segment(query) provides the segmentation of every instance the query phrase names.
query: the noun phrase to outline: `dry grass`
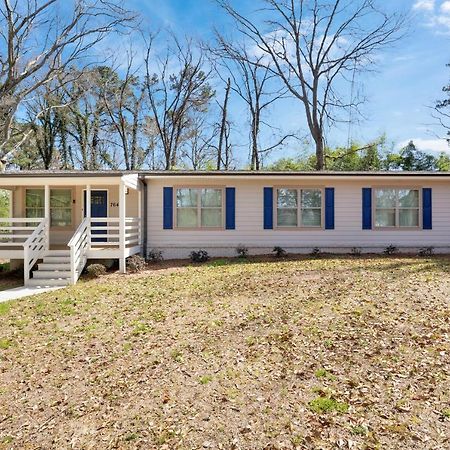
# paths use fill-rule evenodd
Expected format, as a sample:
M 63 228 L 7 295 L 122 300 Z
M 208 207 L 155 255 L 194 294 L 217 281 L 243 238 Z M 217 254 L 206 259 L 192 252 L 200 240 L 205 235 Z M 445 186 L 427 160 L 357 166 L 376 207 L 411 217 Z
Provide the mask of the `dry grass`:
M 0 448 L 52 448 L 269 449 L 294 448 L 437 449 L 450 448 L 450 299 L 450 259 L 440 258 L 324 258 L 279 261 L 217 262 L 205 266 L 168 268 L 127 276 L 112 275 L 79 284 L 75 287 L 0 306 Z

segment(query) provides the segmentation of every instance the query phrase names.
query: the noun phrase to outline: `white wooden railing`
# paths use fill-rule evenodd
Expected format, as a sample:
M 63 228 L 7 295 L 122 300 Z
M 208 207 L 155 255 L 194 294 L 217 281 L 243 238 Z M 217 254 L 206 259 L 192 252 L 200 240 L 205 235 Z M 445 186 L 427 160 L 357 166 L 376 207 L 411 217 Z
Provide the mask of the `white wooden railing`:
M 90 234 L 89 235 L 91 248 L 106 247 L 120 247 L 120 218 L 91 218 Z M 124 243 L 125 247 L 132 247 L 141 245 L 141 218 L 129 218 L 131 217 L 125 219 L 125 231 L 124 235 L 125 241 Z
M 24 279 L 26 286 L 30 278 L 30 272 L 31 270 L 38 260 L 42 258 L 46 250 L 48 250 L 48 219 L 39 219 L 40 223 L 39 224 L 23 244 L 24 252 Z
M 87 258 L 86 254 L 89 249 L 89 219 L 85 218 L 81 223 L 68 244 L 70 251 L 71 279 L 71 283 L 75 284 L 80 276 L 86 262 Z
M 22 247 L 31 236 L 42 221 L 42 218 L 0 218 L 0 246 L 1 250 L 7 250 L 14 247 Z

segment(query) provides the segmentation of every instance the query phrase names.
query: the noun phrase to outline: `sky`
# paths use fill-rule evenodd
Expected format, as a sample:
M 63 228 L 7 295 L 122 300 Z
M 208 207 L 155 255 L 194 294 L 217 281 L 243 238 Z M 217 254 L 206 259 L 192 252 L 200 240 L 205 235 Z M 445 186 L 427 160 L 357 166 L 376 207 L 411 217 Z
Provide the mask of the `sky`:
M 400 148 L 412 139 L 421 150 L 433 152 L 450 152 L 450 148 L 445 140 L 438 138 L 445 133 L 435 126 L 430 107 L 442 96 L 442 88 L 450 79 L 450 69 L 444 66 L 450 62 L 450 0 L 390 0 L 389 8 L 409 14 L 409 25 L 406 37 L 393 48 L 388 49 L 379 56 L 376 71 L 362 76 L 359 81 L 363 86 L 367 101 L 362 109 L 365 119 L 351 128 L 350 133 L 353 140 L 362 143 L 369 142 L 384 133 L 395 148 Z M 233 33 L 233 25 L 213 0 L 124 0 L 124 5 L 142 13 L 144 25 L 152 29 L 168 27 L 176 32 L 204 40 L 211 39 L 213 27 L 225 33 Z M 300 130 L 307 131 L 300 104 L 294 100 L 288 100 L 273 107 L 270 117 L 274 124 L 287 131 Z M 327 143 L 331 145 L 346 145 L 349 133 L 348 124 L 331 128 L 327 134 Z M 256 0 L 231 0 L 232 4 L 240 11 L 249 14 L 257 4 Z M 235 104 L 231 114 L 243 115 L 242 108 Z M 382 6 L 388 4 L 380 0 Z M 246 120 L 244 116 L 236 118 Z

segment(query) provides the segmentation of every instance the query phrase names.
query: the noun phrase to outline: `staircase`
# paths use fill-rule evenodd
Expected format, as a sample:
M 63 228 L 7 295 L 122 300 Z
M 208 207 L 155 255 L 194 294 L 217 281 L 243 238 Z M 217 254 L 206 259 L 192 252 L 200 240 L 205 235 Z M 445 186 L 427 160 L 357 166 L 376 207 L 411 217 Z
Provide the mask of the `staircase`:
M 71 271 L 70 260 L 70 250 L 49 250 L 44 254 L 43 263 L 38 263 L 38 269 L 32 272 L 32 276 L 28 282 L 28 286 L 39 287 L 45 287 L 66 286 L 70 284 Z

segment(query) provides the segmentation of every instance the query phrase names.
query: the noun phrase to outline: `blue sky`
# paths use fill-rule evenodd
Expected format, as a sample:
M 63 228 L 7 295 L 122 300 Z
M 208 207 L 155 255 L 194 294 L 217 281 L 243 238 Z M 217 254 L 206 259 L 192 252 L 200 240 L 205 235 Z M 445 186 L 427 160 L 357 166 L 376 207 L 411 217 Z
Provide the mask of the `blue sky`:
M 352 138 L 360 142 L 367 142 L 385 132 L 388 140 L 398 147 L 413 139 L 421 150 L 450 152 L 447 142 L 435 136 L 444 132 L 433 126 L 433 119 L 429 108 L 437 99 L 442 97 L 441 87 L 449 81 L 450 71 L 444 64 L 450 63 L 450 0 L 393 0 L 388 3 L 391 9 L 410 13 L 410 29 L 408 35 L 395 48 L 382 52 L 376 72 L 365 75 L 362 81 L 368 101 L 363 109 L 366 120 L 352 128 Z M 177 33 L 183 33 L 206 41 L 210 37 L 213 26 L 226 33 L 233 31 L 230 22 L 215 4 L 213 0 L 128 0 L 123 4 L 142 13 L 145 23 L 150 29 L 169 27 Z M 276 125 L 288 130 L 306 130 L 301 109 L 296 101 L 291 100 L 275 106 L 271 113 L 271 118 Z M 345 145 L 347 141 L 348 125 L 331 129 L 326 140 L 333 145 Z M 257 2 L 248 0 L 234 0 L 235 7 L 244 12 L 249 13 Z M 245 120 L 241 108 L 235 103 L 233 111 L 236 121 Z

